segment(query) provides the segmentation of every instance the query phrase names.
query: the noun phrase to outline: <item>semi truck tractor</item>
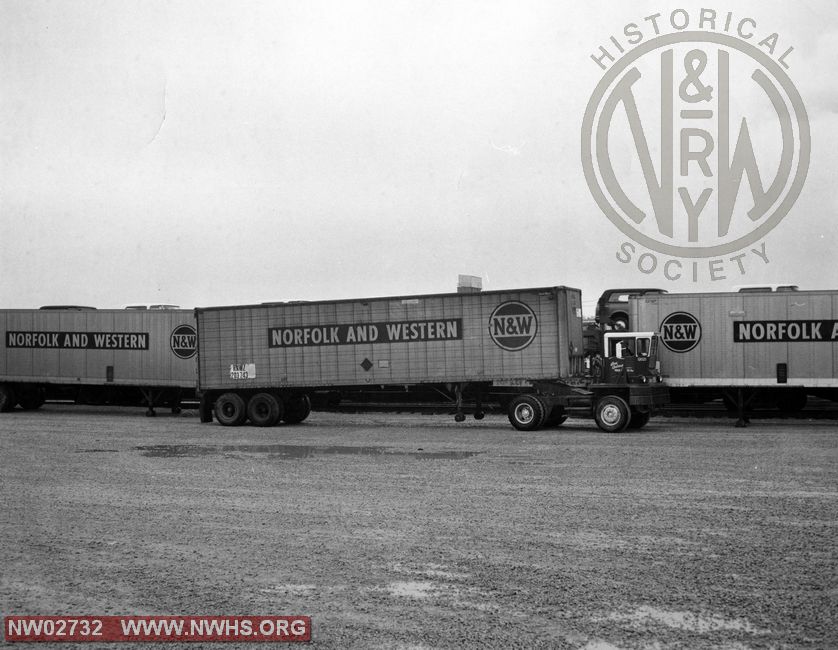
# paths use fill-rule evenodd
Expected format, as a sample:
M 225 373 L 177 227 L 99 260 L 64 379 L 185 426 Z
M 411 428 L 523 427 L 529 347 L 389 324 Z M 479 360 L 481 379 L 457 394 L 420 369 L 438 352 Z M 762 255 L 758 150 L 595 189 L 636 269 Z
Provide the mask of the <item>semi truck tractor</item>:
M 0 354 L 0 411 L 8 411 L 18 406 L 24 409 L 37 409 L 47 400 L 64 400 L 92 404 L 146 405 L 148 415 L 155 415 L 155 406 L 166 405 L 177 411 L 180 407 L 180 400 L 195 395 L 197 340 L 193 310 L 102 310 L 85 307 L 62 306 L 49 308 L 0 310 L 0 335 L 3 339 Z
M 513 290 L 200 308 L 195 310 L 199 341 L 198 374 L 201 420 L 210 423 L 214 417 L 223 425 L 239 425 L 247 421 L 258 426 L 301 422 L 310 414 L 312 397 L 365 391 L 432 391 L 451 396 L 457 422 L 465 419 L 467 411 L 482 419 L 487 403 L 503 405 L 514 428 L 526 431 L 562 424 L 570 408 L 584 408 L 606 432 L 645 425 L 654 409 L 669 398 L 657 367 L 657 336 L 653 331 L 604 333 L 604 354 L 586 364 L 583 336 L 581 293 L 576 289 L 561 286 Z
M 649 328 L 661 332 L 660 359 L 664 378 L 671 391 L 673 402 L 705 402 L 720 398 L 739 415 L 739 425 L 744 424 L 746 411 L 753 406 L 771 404 L 784 411 L 801 410 L 811 395 L 838 401 L 838 291 L 766 291 L 727 293 L 662 294 L 637 296 L 631 299 L 630 325 L 635 328 Z

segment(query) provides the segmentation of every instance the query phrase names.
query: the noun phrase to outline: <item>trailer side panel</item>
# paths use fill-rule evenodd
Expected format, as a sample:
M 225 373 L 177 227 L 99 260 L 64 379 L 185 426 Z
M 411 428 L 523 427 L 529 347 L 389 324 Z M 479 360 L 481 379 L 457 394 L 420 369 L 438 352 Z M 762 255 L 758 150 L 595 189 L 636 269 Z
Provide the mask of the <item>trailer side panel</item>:
M 245 389 L 263 387 L 305 387 L 387 385 L 530 379 L 560 379 L 582 373 L 581 295 L 577 289 L 553 288 L 461 294 L 444 294 L 355 300 L 197 309 L 196 313 L 200 340 L 199 383 L 201 390 Z
M 632 299 L 632 326 L 639 329 L 657 329 L 661 334 L 660 358 L 665 380 L 672 387 L 755 386 L 822 387 L 838 387 L 838 291 L 802 291 L 777 293 L 665 294 Z
M 136 311 L 116 310 L 64 311 L 60 310 L 0 310 L 0 381 L 44 384 L 138 386 L 170 386 L 194 389 L 196 381 L 196 363 L 197 341 L 193 312 L 189 310 Z

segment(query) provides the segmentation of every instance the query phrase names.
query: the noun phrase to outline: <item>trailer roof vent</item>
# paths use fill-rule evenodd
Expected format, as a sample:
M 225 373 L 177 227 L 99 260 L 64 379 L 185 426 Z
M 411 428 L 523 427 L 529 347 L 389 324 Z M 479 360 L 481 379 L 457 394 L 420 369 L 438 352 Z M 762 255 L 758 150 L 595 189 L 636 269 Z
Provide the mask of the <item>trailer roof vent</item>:
M 457 293 L 476 293 L 482 291 L 482 278 L 478 276 L 464 275 L 460 274 L 458 277 Z

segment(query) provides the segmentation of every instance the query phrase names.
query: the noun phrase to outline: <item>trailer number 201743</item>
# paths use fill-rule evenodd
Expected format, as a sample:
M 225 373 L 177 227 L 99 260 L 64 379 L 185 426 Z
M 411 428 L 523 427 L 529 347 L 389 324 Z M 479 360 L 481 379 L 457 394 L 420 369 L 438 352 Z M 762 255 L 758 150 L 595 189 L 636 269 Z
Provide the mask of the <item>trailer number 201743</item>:
M 254 363 L 249 364 L 231 364 L 230 369 L 230 379 L 239 380 L 256 379 L 256 367 Z

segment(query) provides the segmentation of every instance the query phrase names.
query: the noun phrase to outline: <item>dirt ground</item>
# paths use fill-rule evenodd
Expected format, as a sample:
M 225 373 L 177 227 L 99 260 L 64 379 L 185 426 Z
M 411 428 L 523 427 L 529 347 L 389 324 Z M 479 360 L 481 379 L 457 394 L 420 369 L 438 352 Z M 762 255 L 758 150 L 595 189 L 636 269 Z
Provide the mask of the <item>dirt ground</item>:
M 145 418 L 142 410 L 48 405 L 39 411 L 0 415 L 0 614 L 126 614 L 311 615 L 314 647 L 331 648 L 702 648 L 834 648 L 838 646 L 838 431 L 833 421 L 756 421 L 747 429 L 734 429 L 729 420 L 654 419 L 642 432 L 606 435 L 590 421 L 572 419 L 559 429 L 525 434 L 514 430 L 500 415 L 456 425 L 449 416 L 315 413 L 304 424 L 267 429 L 200 424 L 194 412 Z

